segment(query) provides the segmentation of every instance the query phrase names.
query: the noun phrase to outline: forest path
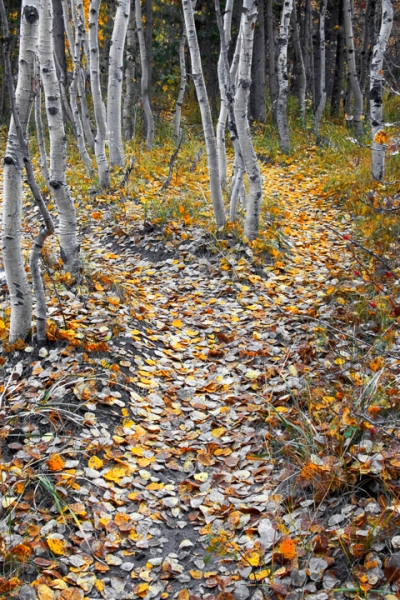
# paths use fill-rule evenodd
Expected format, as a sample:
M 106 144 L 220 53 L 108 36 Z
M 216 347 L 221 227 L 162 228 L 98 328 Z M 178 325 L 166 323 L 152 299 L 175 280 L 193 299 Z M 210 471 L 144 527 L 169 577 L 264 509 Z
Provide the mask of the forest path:
M 65 427 L 55 437 L 45 438 L 46 420 L 36 423 L 41 435 L 33 453 L 31 439 L 18 448 L 23 473 L 40 450 L 43 474 L 54 482 L 64 500 L 79 517 L 80 527 L 67 515 L 67 525 L 42 501 L 43 515 L 35 517 L 40 527 L 28 530 L 30 505 L 22 505 L 23 522 L 16 524 L 14 542 L 37 544 L 38 536 L 45 543 L 38 555 L 50 548 L 50 565 L 33 586 L 59 597 L 53 573 L 63 573 L 63 580 L 79 597 L 130 598 L 167 598 L 179 591 L 179 600 L 215 597 L 224 590 L 241 600 L 270 589 L 271 573 L 277 569 L 277 549 L 281 553 L 280 564 L 292 566 L 280 575 L 286 590 L 314 593 L 328 563 L 317 571 L 308 550 L 311 530 L 318 532 L 325 509 L 331 517 L 339 498 L 316 513 L 312 493 L 299 484 L 302 466 L 324 447 L 323 435 L 310 425 L 311 439 L 299 426 L 295 412 L 303 409 L 306 424 L 317 405 L 304 405 L 327 375 L 334 380 L 339 376 L 344 361 L 326 341 L 324 327 L 336 309 L 330 298 L 351 261 L 343 240 L 324 227 L 325 222 L 343 232 L 341 210 L 324 200 L 320 179 L 305 173 L 304 164 L 293 164 L 287 167 L 263 166 L 265 193 L 279 195 L 281 226 L 276 238 L 284 250 L 274 264 L 254 266 L 245 246 L 211 252 L 209 236 L 194 227 L 187 236 L 169 224 L 169 237 L 149 224 L 140 224 L 143 209 L 134 201 L 124 202 L 124 224 L 114 227 L 115 206 L 106 202 L 93 212 L 91 225 L 87 225 L 88 209 L 79 216 L 89 229 L 81 243 L 90 282 L 78 289 L 60 291 L 64 313 L 54 301 L 48 315 L 61 327 L 65 318 L 69 327 L 57 335 L 73 344 L 65 348 L 54 348 L 20 361 L 30 373 L 9 386 L 9 404 L 17 403 L 13 388 L 29 408 L 31 396 L 58 380 L 45 399 L 56 410 L 62 397 L 66 408 L 79 401 L 79 432 L 70 438 Z M 300 445 L 298 463 L 285 456 L 285 447 Z M 84 336 L 84 353 L 74 348 Z M 337 586 L 338 580 L 332 575 L 326 586 Z M 295 565 L 309 568 L 299 575 Z

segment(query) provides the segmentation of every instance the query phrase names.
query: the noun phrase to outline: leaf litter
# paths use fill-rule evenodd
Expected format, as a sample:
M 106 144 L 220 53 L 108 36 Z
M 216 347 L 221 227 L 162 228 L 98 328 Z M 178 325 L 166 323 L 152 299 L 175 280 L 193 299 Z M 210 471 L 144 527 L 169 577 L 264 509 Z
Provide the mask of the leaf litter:
M 272 231 L 269 239 L 246 246 L 231 228 L 224 238 L 206 227 L 210 209 L 201 205 L 198 226 L 182 194 L 177 215 L 162 222 L 152 215 L 148 197 L 165 199 L 161 177 L 150 180 L 151 166 L 137 165 L 131 196 L 120 190 L 110 194 L 77 194 L 85 274 L 76 286 L 49 252 L 53 281 L 46 280 L 49 296 L 49 346 L 40 349 L 24 344 L 8 350 L 1 359 L 4 382 L 1 394 L 3 463 L 0 594 L 40 599 L 123 598 L 165 598 L 219 600 L 277 598 L 321 600 L 359 596 L 395 598 L 400 580 L 398 479 L 400 466 L 398 432 L 398 334 L 391 324 L 392 338 L 378 335 L 373 317 L 363 323 L 354 316 L 355 299 L 365 294 L 365 279 L 352 277 L 354 258 L 347 241 L 353 225 L 338 205 L 323 196 L 323 175 L 313 173 L 312 161 L 262 165 L 267 201 L 263 218 Z M 187 194 L 197 195 L 206 178 L 204 164 L 198 173 L 176 176 L 168 193 L 180 195 L 184 181 Z M 6 316 L 8 303 L 3 292 L 3 311 Z M 51 291 L 55 283 L 59 299 Z

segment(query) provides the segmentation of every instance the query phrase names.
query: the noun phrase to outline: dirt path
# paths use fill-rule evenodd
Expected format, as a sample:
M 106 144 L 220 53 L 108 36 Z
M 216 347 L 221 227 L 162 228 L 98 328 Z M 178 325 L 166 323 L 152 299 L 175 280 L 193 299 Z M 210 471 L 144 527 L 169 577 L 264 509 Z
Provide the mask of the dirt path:
M 320 180 L 305 174 L 302 164 L 286 168 L 264 167 L 266 194 L 279 195 L 280 214 L 287 222 L 276 234 L 281 253 L 275 264 L 255 265 L 244 247 L 212 253 L 209 240 L 201 230 L 194 230 L 186 241 L 173 232 L 167 243 L 159 230 L 137 224 L 125 235 L 103 226 L 108 249 L 86 236 L 81 248 L 92 276 L 92 289 L 60 291 L 69 328 L 64 337 L 74 345 L 86 331 L 94 338 L 82 350 L 74 346 L 22 351 L 16 354 L 5 409 L 21 417 L 9 423 L 3 475 L 16 503 L 12 533 L 4 520 L 1 533 L 8 545 L 28 548 L 30 554 L 27 572 L 39 599 L 65 598 L 171 598 L 179 592 L 178 600 L 213 599 L 224 591 L 239 600 L 274 592 L 292 600 L 306 596 L 325 600 L 349 576 L 340 554 L 323 559 L 313 553 L 309 542 L 323 526 L 334 533 L 338 525 L 328 520 L 349 505 L 340 498 L 328 499 L 317 509 L 310 491 L 298 482 L 302 463 L 292 464 L 285 454 L 285 445 L 304 444 L 294 425 L 288 438 L 287 424 L 294 406 L 317 388 L 329 362 L 333 378 L 341 368 L 334 365 L 335 351 L 329 351 L 321 340 L 321 325 L 336 309 L 330 295 L 351 262 L 343 240 L 324 227 L 324 222 L 345 233 L 339 210 L 325 201 Z M 323 449 L 322 434 L 314 431 L 316 439 L 309 441 L 316 454 Z M 138 209 L 134 203 L 126 203 L 127 223 L 137 217 Z M 56 302 L 50 309 L 50 317 L 61 325 L 62 315 Z M 102 223 L 112 223 L 111 209 L 105 206 Z M 111 337 L 106 354 L 98 341 Z M 26 474 L 34 468 L 33 487 Z M 52 482 L 46 492 L 44 481 Z

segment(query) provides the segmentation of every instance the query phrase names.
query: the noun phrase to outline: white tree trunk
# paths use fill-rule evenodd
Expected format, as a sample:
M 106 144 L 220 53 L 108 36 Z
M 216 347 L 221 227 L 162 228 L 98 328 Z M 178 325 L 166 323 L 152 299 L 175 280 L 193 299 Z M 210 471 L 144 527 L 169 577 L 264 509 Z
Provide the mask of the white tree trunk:
M 131 140 L 134 134 L 133 119 L 133 115 L 135 95 L 135 85 L 134 81 L 135 75 L 135 57 L 136 45 L 135 26 L 136 22 L 135 15 L 135 11 L 131 9 L 127 32 L 127 38 L 125 54 L 126 67 L 125 70 L 125 94 L 123 108 L 123 132 L 125 140 Z
M 355 50 L 352 17 L 352 9 L 350 0 L 343 0 L 344 22 L 345 27 L 346 45 L 347 59 L 350 85 L 354 98 L 354 129 L 357 137 L 361 137 L 363 133 L 363 98 L 358 79 L 357 72 Z
M 302 46 L 300 38 L 299 25 L 297 19 L 297 12 L 295 2 L 293 8 L 291 17 L 293 30 L 293 42 L 297 64 L 299 71 L 297 79 L 298 91 L 299 115 L 303 125 L 305 124 L 306 102 L 306 90 L 307 84 L 306 71 L 304 62 Z
M 151 149 L 154 141 L 154 119 L 151 108 L 149 94 L 149 72 L 145 36 L 143 29 L 141 6 L 141 0 L 135 0 L 136 22 L 141 65 L 141 94 L 145 119 L 146 139 L 148 149 Z
M 326 62 L 325 33 L 325 20 L 327 5 L 327 0 L 323 0 L 320 15 L 319 29 L 320 35 L 320 97 L 319 102 L 314 119 L 314 126 L 317 144 L 320 144 L 320 125 L 322 116 L 326 102 L 326 82 L 325 71 L 326 67 L 325 62 Z
M 380 130 L 384 128 L 383 113 L 383 95 L 382 91 L 384 78 L 383 73 L 383 62 L 386 49 L 390 36 L 393 23 L 394 12 L 391 0 L 382 0 L 382 17 L 379 35 L 373 50 L 370 72 L 370 110 L 371 122 L 372 144 L 372 171 L 373 177 L 379 181 L 383 179 L 385 170 L 385 155 L 386 147 L 385 143 L 381 144 L 375 141 L 375 137 Z
M 226 125 L 229 110 L 228 101 L 226 94 L 226 73 L 225 60 L 223 54 L 228 51 L 231 39 L 231 28 L 233 8 L 233 4 L 234 0 L 227 0 L 224 11 L 223 26 L 225 42 L 225 49 L 221 43 L 220 53 L 218 63 L 218 76 L 220 96 L 221 101 L 220 110 L 216 131 L 217 142 L 218 162 L 221 186 L 222 190 L 226 190 L 227 176 L 227 168 L 226 145 L 225 139 Z
M 251 81 L 251 66 L 253 51 L 254 28 L 257 18 L 257 0 L 244 0 L 241 25 L 242 39 L 238 77 L 238 84 L 235 96 L 235 118 L 239 140 L 245 167 L 248 177 L 249 192 L 246 201 L 246 213 L 244 233 L 250 241 L 258 236 L 262 194 L 262 182 L 260 170 L 252 142 L 247 110 Z
M 81 117 L 79 112 L 77 99 L 78 91 L 78 86 L 81 90 L 82 85 L 79 85 L 81 65 L 82 26 L 80 27 L 76 16 L 75 21 L 75 37 L 73 49 L 72 48 L 74 66 L 70 88 L 70 99 L 73 118 L 79 152 L 82 160 L 86 166 L 90 175 L 92 167 L 92 163 L 86 148 Z M 74 0 L 72 0 L 72 11 L 74 15 L 76 12 L 76 8 Z
M 287 56 L 290 20 L 293 7 L 293 0 L 286 0 L 283 5 L 280 26 L 278 44 L 278 83 L 279 89 L 278 94 L 276 116 L 280 148 L 283 153 L 288 153 L 290 150 L 290 140 L 287 113 L 287 103 L 289 90 L 288 79 Z
M 3 184 L 3 258 L 11 305 L 11 318 L 9 340 L 12 344 L 18 339 L 25 339 L 31 327 L 32 311 L 32 296 L 30 287 L 27 280 L 21 245 L 22 189 L 23 157 L 13 118 L 11 119 L 4 161 Z M 26 134 L 33 101 L 33 81 L 35 77 L 35 60 L 39 29 L 39 0 L 23 0 L 21 10 L 21 20 L 18 79 L 16 91 L 16 103 L 23 132 Z
M 99 60 L 98 29 L 98 22 L 101 0 L 91 0 L 89 10 L 89 46 L 90 68 L 90 78 L 93 106 L 96 125 L 95 148 L 95 152 L 100 188 L 108 188 L 110 185 L 110 178 L 108 161 L 105 151 L 105 143 L 107 132 L 106 117 L 106 113 L 102 95 L 100 83 Z
M 195 86 L 201 114 L 203 130 L 205 138 L 208 162 L 211 194 L 215 219 L 218 228 L 222 227 L 226 224 L 226 219 L 219 176 L 217 148 L 209 102 L 202 69 L 201 60 L 194 19 L 194 12 L 191 0 L 182 0 L 186 31 L 188 40 L 188 45 L 191 57 L 192 75 Z
M 41 92 L 40 69 L 39 65 L 37 65 L 36 74 L 36 84 L 35 107 L 35 120 L 40 160 L 40 166 L 43 178 L 48 188 L 50 184 L 50 176 L 44 135 L 42 117 L 42 103 Z
M 77 274 L 80 268 L 79 249 L 76 233 L 77 226 L 75 208 L 66 181 L 66 139 L 63 120 L 59 83 L 56 72 L 54 58 L 52 28 L 53 16 L 51 0 L 40 0 L 39 57 L 45 100 L 46 113 L 49 131 L 50 143 L 50 187 L 56 203 L 59 217 L 59 232 L 61 252 L 61 258 L 72 274 Z
M 123 62 L 124 47 L 130 12 L 130 0 L 119 0 L 115 17 L 109 56 L 108 84 L 107 103 L 107 119 L 109 131 L 109 148 L 110 162 L 111 166 L 124 166 L 125 162 L 125 158 L 122 137 L 121 108 L 122 104 Z
M 179 52 L 180 74 L 180 85 L 177 99 L 176 104 L 174 122 L 174 139 L 177 144 L 181 136 L 181 126 L 180 128 L 182 109 L 183 101 L 185 93 L 187 80 L 186 64 L 185 55 L 185 48 L 187 40 L 185 31 L 183 31 L 181 37 L 179 45 Z

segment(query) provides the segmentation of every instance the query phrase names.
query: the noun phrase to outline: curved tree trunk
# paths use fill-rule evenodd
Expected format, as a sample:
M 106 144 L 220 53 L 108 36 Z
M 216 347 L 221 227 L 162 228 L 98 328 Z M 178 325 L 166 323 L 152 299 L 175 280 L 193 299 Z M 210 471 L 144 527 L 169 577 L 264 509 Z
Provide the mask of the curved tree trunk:
M 25 339 L 31 327 L 32 309 L 32 296 L 30 287 L 27 280 L 21 246 L 22 190 L 23 153 L 17 134 L 14 120 L 11 118 L 4 161 L 3 184 L 3 258 L 11 305 L 11 318 L 9 340 L 12 344 L 18 339 Z M 39 30 L 39 0 L 23 0 L 21 10 L 21 20 L 18 79 L 16 93 L 16 104 L 23 133 L 26 134 L 34 96 L 32 90 L 35 73 L 35 59 Z
M 319 38 L 320 48 L 320 96 L 318 105 L 314 119 L 314 126 L 316 137 L 316 143 L 320 144 L 320 125 L 322 116 L 326 102 L 326 66 L 325 62 L 326 57 L 325 36 L 325 21 L 327 5 L 327 0 L 323 0 L 320 15 L 320 21 L 319 25 L 320 33 L 320 40 Z
M 354 129 L 357 137 L 361 137 L 363 133 L 363 98 L 357 74 L 356 63 L 354 39 L 352 19 L 352 10 L 350 0 L 344 0 L 344 20 L 346 40 L 347 60 L 348 64 L 349 78 L 350 85 L 354 99 Z
M 89 45 L 90 67 L 90 79 L 94 113 L 96 125 L 95 147 L 95 151 L 100 188 L 108 188 L 110 185 L 110 178 L 108 162 L 105 151 L 105 142 L 107 134 L 106 115 L 100 84 L 99 61 L 98 30 L 98 20 L 101 0 L 91 0 L 89 11 Z
M 130 8 L 130 0 L 119 0 L 117 8 L 111 42 L 109 57 L 108 82 L 107 105 L 107 119 L 109 131 L 109 148 L 110 162 L 111 166 L 124 166 L 125 162 L 124 150 L 122 140 L 121 108 L 122 102 L 123 62 L 123 56 L 126 34 L 129 20 Z
M 126 141 L 131 140 L 134 133 L 133 124 L 133 115 L 135 96 L 135 85 L 134 81 L 135 75 L 135 55 L 136 47 L 135 24 L 135 11 L 131 10 L 128 24 L 125 57 L 126 64 L 125 73 L 125 94 L 123 108 L 123 134 Z
M 185 31 L 183 31 L 181 37 L 179 47 L 180 76 L 180 85 L 177 99 L 176 104 L 174 122 L 174 139 L 177 144 L 180 140 L 181 134 L 181 126 L 180 128 L 183 99 L 185 94 L 187 79 L 186 65 L 185 54 L 185 48 L 187 40 Z
M 61 258 L 72 274 L 77 274 L 80 268 L 79 249 L 76 233 L 77 227 L 75 209 L 66 181 L 66 139 L 63 120 L 59 83 L 56 72 L 54 59 L 52 29 L 53 14 L 51 0 L 41 0 L 40 5 L 39 50 L 39 58 L 44 91 L 46 112 L 50 141 L 50 188 L 56 202 L 59 219 L 59 232 L 61 251 Z
M 218 165 L 222 191 L 226 189 L 227 170 L 226 145 L 225 140 L 226 124 L 229 108 L 229 102 L 227 98 L 227 79 L 226 67 L 224 57 L 228 50 L 231 38 L 231 31 L 233 4 L 233 0 L 228 0 L 225 7 L 223 22 L 223 31 L 219 34 L 222 39 L 223 35 L 224 40 L 221 39 L 221 43 L 220 53 L 218 63 L 218 77 L 221 103 L 219 116 L 216 129 L 218 160 Z M 217 19 L 222 18 L 218 9 Z
M 192 75 L 195 86 L 201 114 L 203 130 L 205 138 L 208 161 L 211 194 L 215 219 L 218 228 L 224 227 L 226 220 L 219 175 L 217 148 L 209 102 L 202 69 L 200 53 L 196 32 L 193 7 L 190 0 L 182 0 L 189 51 L 190 51 L 192 68 Z
M 283 7 L 281 18 L 278 45 L 278 74 L 279 90 L 277 104 L 277 124 L 280 148 L 283 153 L 288 153 L 290 150 L 290 142 L 288 121 L 287 114 L 287 105 L 289 89 L 288 80 L 287 55 L 289 36 L 289 32 L 290 20 L 293 7 L 293 0 L 286 0 Z
M 383 63 L 385 51 L 388 43 L 393 23 L 393 17 L 394 13 L 391 0 L 382 0 L 382 17 L 380 30 L 378 38 L 373 50 L 370 74 L 370 108 L 371 122 L 372 144 L 372 173 L 375 179 L 382 180 L 384 176 L 385 164 L 385 140 L 379 144 L 379 132 L 383 130 L 384 126 L 383 115 L 383 96 L 382 92 L 383 84 Z
M 248 178 L 249 191 L 246 202 L 246 214 L 244 232 L 249 240 L 255 239 L 258 235 L 262 195 L 262 180 L 257 158 L 253 146 L 247 112 L 247 105 L 250 91 L 252 54 L 253 48 L 254 28 L 257 17 L 257 0 L 244 0 L 243 7 L 241 28 L 242 36 L 242 42 L 239 65 L 238 84 L 235 96 L 235 118 L 239 141 Z
M 297 17 L 296 5 L 294 4 L 291 17 L 293 32 L 293 41 L 296 58 L 298 69 L 298 77 L 297 81 L 298 89 L 298 105 L 300 118 L 303 124 L 305 123 L 306 99 L 306 73 L 300 37 L 299 27 Z
M 145 35 L 143 30 L 141 6 L 141 0 L 135 0 L 136 21 L 140 55 L 141 67 L 141 91 L 143 107 L 145 119 L 145 135 L 148 149 L 151 149 L 154 141 L 154 119 L 151 108 L 149 94 L 149 63 L 147 53 Z

